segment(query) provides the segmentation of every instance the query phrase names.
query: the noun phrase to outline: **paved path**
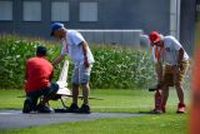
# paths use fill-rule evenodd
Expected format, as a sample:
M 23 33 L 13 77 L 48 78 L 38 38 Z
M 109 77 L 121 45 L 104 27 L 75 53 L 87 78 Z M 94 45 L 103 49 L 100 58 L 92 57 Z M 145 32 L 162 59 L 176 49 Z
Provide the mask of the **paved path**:
M 16 110 L 0 110 L 0 129 L 18 128 L 22 128 L 36 126 L 48 124 L 62 123 L 67 122 L 83 121 L 88 120 L 93 120 L 105 118 L 121 118 L 134 117 L 141 116 L 144 114 L 137 114 L 119 113 L 99 113 L 83 114 L 65 113 L 60 113 L 42 114 L 24 114 L 20 111 Z

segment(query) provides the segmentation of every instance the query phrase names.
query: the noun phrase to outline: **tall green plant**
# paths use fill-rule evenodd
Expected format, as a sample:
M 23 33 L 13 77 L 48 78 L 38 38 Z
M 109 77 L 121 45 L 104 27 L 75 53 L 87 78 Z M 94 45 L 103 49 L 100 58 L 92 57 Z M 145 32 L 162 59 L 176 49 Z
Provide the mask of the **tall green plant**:
M 142 88 L 147 86 L 154 78 L 154 67 L 151 58 L 149 54 L 143 51 L 136 50 L 132 48 L 125 48 L 114 46 L 92 45 L 92 51 L 94 55 L 95 59 L 95 64 L 94 64 L 91 76 L 91 84 L 92 88 L 138 88 Z M 45 42 L 40 40 L 36 40 L 24 38 L 20 38 L 15 36 L 0 36 L 0 88 L 22 88 L 24 79 L 25 63 L 27 59 L 35 55 L 35 50 L 38 45 L 45 45 L 48 49 L 48 57 L 50 61 L 56 57 L 60 52 L 60 47 L 51 42 Z M 55 72 L 55 80 L 57 79 L 61 69 L 62 65 L 61 63 L 60 65 L 56 67 Z M 69 77 L 69 84 L 71 80 L 72 68 L 73 64 L 70 64 Z
M 138 88 L 138 87 L 142 88 L 147 87 L 149 82 L 150 83 L 153 79 L 154 73 L 154 67 L 152 63 L 151 58 L 149 54 L 143 51 L 136 50 L 132 48 L 127 48 L 98 46 L 93 48 L 93 54 L 94 52 L 96 62 L 95 62 L 92 74 L 91 83 L 93 87 L 104 88 Z
M 39 41 L 28 41 L 27 39 L 23 39 L 15 36 L 1 36 L 0 39 L 0 85 L 1 88 L 21 88 L 23 87 L 25 70 L 25 64 L 27 59 L 35 55 L 36 47 L 39 45 L 45 45 L 45 44 Z M 49 55 L 54 55 L 57 51 L 56 47 L 51 47 L 53 46 L 49 45 L 48 48 Z

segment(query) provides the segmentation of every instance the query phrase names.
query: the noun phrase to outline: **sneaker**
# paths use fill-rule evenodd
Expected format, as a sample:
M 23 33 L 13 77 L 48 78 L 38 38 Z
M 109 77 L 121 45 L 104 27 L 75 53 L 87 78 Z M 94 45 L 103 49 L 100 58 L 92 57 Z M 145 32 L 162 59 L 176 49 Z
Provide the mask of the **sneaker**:
M 83 113 L 90 114 L 91 112 L 90 113 L 90 109 L 89 105 L 83 104 L 79 110 L 78 113 Z
M 179 103 L 178 106 L 177 113 L 185 113 L 186 106 L 184 105 L 186 104 Z
M 159 114 L 166 113 L 166 109 L 165 106 L 161 106 L 161 108 L 155 108 L 151 111 L 150 112 L 150 113 L 155 114 Z
M 67 111 L 71 113 L 77 113 L 79 109 L 78 105 L 74 103 L 72 103 L 70 107 L 69 107 Z
M 164 112 L 162 110 L 158 109 L 153 109 L 153 110 L 149 112 L 152 114 L 162 114 Z
M 46 105 L 41 105 L 40 103 L 37 107 L 37 111 L 40 113 L 51 113 L 55 111 L 50 107 Z
M 32 101 L 30 99 L 26 99 L 24 102 L 24 105 L 22 111 L 24 113 L 29 113 L 33 110 L 32 107 Z
M 67 108 L 58 108 L 54 109 L 55 113 L 68 113 L 69 112 Z

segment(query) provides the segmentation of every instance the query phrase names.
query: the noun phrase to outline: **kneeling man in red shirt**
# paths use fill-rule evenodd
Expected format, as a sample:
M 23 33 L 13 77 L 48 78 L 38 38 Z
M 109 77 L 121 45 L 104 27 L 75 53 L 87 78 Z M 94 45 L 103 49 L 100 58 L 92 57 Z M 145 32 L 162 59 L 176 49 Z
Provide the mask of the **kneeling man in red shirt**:
M 38 46 L 36 52 L 36 56 L 31 58 L 27 60 L 26 65 L 25 84 L 26 99 L 24 102 L 24 106 L 22 112 L 25 113 L 29 113 L 33 111 L 36 111 L 44 113 L 49 113 L 54 111 L 48 106 L 48 101 L 54 97 L 59 87 L 57 84 L 51 82 L 53 75 L 53 67 L 51 63 L 46 59 L 47 54 L 47 50 L 46 47 L 40 46 Z M 43 98 L 38 105 L 37 104 L 38 98 Z

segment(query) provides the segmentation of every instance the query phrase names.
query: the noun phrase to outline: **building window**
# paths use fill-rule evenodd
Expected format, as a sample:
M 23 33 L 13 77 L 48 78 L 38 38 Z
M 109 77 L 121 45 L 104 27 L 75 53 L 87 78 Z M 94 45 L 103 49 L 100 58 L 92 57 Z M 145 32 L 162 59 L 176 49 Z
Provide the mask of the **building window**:
M 80 13 L 80 21 L 85 22 L 93 22 L 98 21 L 98 9 L 97 2 L 81 2 L 80 4 L 80 8 L 79 13 L 80 11 L 79 15 Z
M 13 20 L 13 2 L 11 1 L 0 1 L 0 20 L 3 21 L 9 21 Z
M 51 13 L 51 20 L 54 21 L 63 21 L 61 22 L 69 21 L 69 3 L 67 2 L 52 2 Z
M 41 2 L 37 1 L 24 1 L 23 4 L 23 20 L 26 21 L 41 21 Z

